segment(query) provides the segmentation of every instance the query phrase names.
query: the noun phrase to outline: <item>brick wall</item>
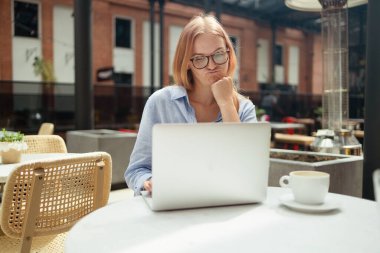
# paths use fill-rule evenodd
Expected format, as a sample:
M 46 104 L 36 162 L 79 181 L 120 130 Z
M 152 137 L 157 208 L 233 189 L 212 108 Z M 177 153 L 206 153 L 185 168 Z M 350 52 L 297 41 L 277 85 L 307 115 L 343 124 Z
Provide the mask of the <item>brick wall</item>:
M 143 62 L 143 38 L 142 29 L 144 21 L 149 21 L 149 1 L 139 0 L 92 0 L 93 18 L 92 26 L 93 46 L 93 80 L 96 81 L 96 69 L 107 66 L 113 66 L 113 16 L 118 15 L 130 17 L 134 23 L 135 32 L 134 39 L 135 64 L 134 83 L 138 86 L 142 85 L 143 75 L 143 64 L 150 64 Z M 257 65 L 257 50 L 256 46 L 258 38 L 266 38 L 270 43 L 272 35 L 270 26 L 266 24 L 258 24 L 253 21 L 233 16 L 222 14 L 221 21 L 227 32 L 238 37 L 240 41 L 240 87 L 248 91 L 255 91 L 259 89 L 256 79 Z M 285 84 L 287 80 L 288 47 L 294 44 L 300 48 L 299 92 L 320 92 L 321 81 L 319 77 L 321 66 L 321 59 L 317 57 L 310 59 L 320 47 L 321 41 L 300 31 L 279 27 L 276 36 L 278 43 L 283 45 L 284 52 Z M 12 0 L 0 0 L 0 80 L 12 80 L 12 35 L 11 12 Z M 169 83 L 169 39 L 168 34 L 170 25 L 178 25 L 183 26 L 190 20 L 192 16 L 201 12 L 203 10 L 180 5 L 175 3 L 167 2 L 165 6 L 164 50 L 165 54 L 164 63 L 164 85 Z M 41 8 L 43 57 L 53 62 L 53 16 L 53 6 L 58 5 L 73 6 L 73 0 L 40 0 Z M 159 23 L 159 6 L 156 2 L 155 11 L 155 20 Z
M 12 54 L 11 56 L 12 48 L 12 26 L 11 19 L 12 21 L 11 14 L 11 0 L 2 0 L 0 3 L 0 80 L 12 80 Z

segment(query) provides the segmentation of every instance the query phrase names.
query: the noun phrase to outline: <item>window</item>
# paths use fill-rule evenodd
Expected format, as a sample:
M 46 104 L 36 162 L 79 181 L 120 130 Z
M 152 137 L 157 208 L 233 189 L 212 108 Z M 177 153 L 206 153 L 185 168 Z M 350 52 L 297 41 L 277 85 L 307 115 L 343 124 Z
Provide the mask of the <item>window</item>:
M 119 86 L 131 86 L 132 84 L 133 74 L 129 73 L 117 72 L 115 72 L 113 76 L 115 84 Z
M 281 45 L 276 45 L 275 50 L 275 65 L 283 65 L 283 49 Z
M 240 53 L 239 38 L 236 36 L 230 36 L 230 39 L 232 43 L 234 51 L 235 51 L 237 60 L 237 63 L 234 76 L 234 81 L 238 88 L 239 88 L 239 80 L 240 64 Z
M 266 83 L 270 82 L 269 77 L 269 41 L 265 39 L 259 38 L 257 42 L 257 81 L 260 83 Z
M 115 47 L 127 48 L 131 48 L 131 21 L 126 19 L 116 18 L 115 23 L 116 43 Z
M 38 32 L 39 34 L 38 28 L 39 24 L 38 23 L 38 5 L 33 3 L 24 2 L 18 1 L 14 1 L 14 35 L 17 36 L 36 38 L 38 38 Z
M 133 74 L 135 70 L 135 53 L 133 48 L 134 42 L 133 43 L 134 35 L 134 23 L 133 19 L 129 19 L 124 17 L 114 17 L 114 38 L 113 59 L 113 63 L 114 73 L 113 78 L 116 85 L 123 86 L 133 85 Z
M 237 52 L 237 38 L 233 36 L 230 36 L 230 39 L 232 43 L 234 51 Z

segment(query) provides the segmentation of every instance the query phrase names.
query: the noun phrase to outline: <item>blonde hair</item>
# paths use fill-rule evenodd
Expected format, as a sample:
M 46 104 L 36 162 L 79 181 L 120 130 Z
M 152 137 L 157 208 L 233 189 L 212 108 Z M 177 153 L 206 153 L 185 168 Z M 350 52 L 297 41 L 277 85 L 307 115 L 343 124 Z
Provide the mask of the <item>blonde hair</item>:
M 177 85 L 184 86 L 187 90 L 191 90 L 193 82 L 192 74 L 190 69 L 188 69 L 188 64 L 192 55 L 192 51 L 195 39 L 198 35 L 203 34 L 212 34 L 221 37 L 225 42 L 227 50 L 229 50 L 228 75 L 232 78 L 237 64 L 236 55 L 231 41 L 228 35 L 223 28 L 216 18 L 210 15 L 201 14 L 194 17 L 192 19 L 184 28 L 180 36 L 178 44 L 176 50 L 173 63 L 173 71 L 174 79 Z

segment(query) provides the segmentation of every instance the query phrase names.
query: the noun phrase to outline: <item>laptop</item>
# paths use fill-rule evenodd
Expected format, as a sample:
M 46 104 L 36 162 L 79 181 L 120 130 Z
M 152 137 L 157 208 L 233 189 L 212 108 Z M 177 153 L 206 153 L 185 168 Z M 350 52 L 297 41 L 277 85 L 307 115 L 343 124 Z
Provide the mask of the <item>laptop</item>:
M 142 193 L 143 198 L 150 208 L 155 211 L 244 204 L 262 202 L 266 197 L 268 181 L 270 141 L 271 129 L 269 123 L 199 123 L 195 124 L 158 124 L 153 127 L 152 148 L 152 194 Z

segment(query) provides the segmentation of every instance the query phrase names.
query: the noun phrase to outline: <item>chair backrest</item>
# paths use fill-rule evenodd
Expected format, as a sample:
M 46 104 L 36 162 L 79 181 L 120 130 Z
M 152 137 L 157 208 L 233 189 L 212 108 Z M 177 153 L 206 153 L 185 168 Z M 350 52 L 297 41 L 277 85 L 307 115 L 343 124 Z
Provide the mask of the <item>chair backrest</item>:
M 375 198 L 379 203 L 380 206 L 380 169 L 378 169 L 374 171 L 373 176 L 373 180 L 374 188 Z
M 54 132 L 54 124 L 52 123 L 42 123 L 39 129 L 38 134 L 39 135 L 52 135 Z
M 67 148 L 63 138 L 57 135 L 25 135 L 24 138 L 25 143 L 28 145 L 28 148 L 22 152 L 27 154 L 34 153 L 67 153 Z
M 68 231 L 79 219 L 91 212 L 105 205 L 108 201 L 111 183 L 111 177 L 112 163 L 111 156 L 105 152 L 92 152 L 61 159 L 50 159 L 45 161 L 22 163 L 8 177 L 3 195 L 2 211 L 0 215 L 0 220 L 3 232 L 7 235 L 14 238 L 21 238 L 24 244 L 28 244 L 31 240 L 26 240 L 35 236 L 52 235 Z

